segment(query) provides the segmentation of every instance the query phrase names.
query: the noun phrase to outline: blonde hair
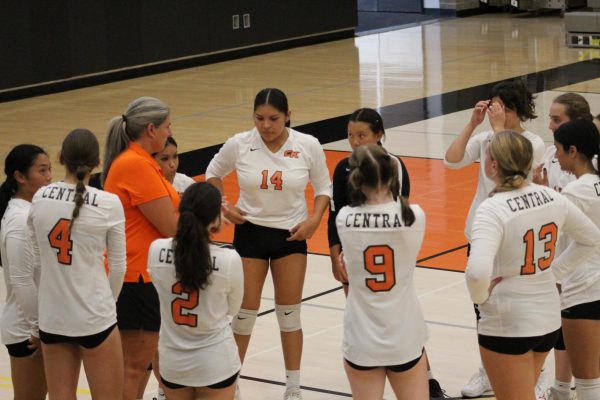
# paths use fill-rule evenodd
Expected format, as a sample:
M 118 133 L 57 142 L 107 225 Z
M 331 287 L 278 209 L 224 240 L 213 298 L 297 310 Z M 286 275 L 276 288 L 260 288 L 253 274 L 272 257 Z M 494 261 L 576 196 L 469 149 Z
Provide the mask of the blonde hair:
M 131 140 L 137 140 L 149 124 L 156 126 L 160 125 L 166 120 L 170 113 L 170 109 L 165 103 L 158 99 L 151 97 L 140 97 L 129 104 L 124 114 L 115 117 L 110 120 L 108 128 L 108 133 L 105 146 L 105 151 L 102 175 L 102 182 L 105 182 L 107 176 L 113 161 L 127 148 Z
M 400 188 L 397 163 L 392 158 L 383 147 L 377 144 L 369 144 L 358 147 L 352 154 L 349 161 L 351 171 L 348 179 L 350 188 L 350 204 L 354 206 L 359 206 L 363 204 L 368 200 L 363 190 L 366 188 L 377 189 L 388 187 L 395 201 L 400 197 L 402 218 L 406 226 L 411 226 L 415 220 L 415 216 L 406 198 L 399 196 Z
M 510 191 L 521 187 L 524 183 L 532 165 L 533 149 L 531 142 L 520 134 L 510 130 L 506 130 L 493 135 L 488 147 L 489 155 L 492 159 L 498 163 L 498 173 L 503 182 L 495 188 L 490 195 L 496 193 Z

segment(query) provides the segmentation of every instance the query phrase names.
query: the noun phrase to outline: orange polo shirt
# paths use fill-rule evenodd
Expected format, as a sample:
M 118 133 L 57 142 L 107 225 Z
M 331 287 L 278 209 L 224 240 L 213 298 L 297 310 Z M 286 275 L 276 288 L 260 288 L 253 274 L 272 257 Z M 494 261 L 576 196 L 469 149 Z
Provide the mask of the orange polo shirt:
M 147 260 L 150 244 L 156 239 L 163 237 L 139 209 L 138 205 L 167 196 L 169 197 L 176 211 L 178 207 L 180 198 L 178 194 L 172 186 L 165 178 L 157 162 L 137 143 L 130 142 L 128 148 L 113 161 L 104 185 L 104 190 L 118 195 L 124 208 L 126 241 L 127 267 L 124 282 L 138 282 L 141 275 L 144 282 L 152 282 L 147 270 Z

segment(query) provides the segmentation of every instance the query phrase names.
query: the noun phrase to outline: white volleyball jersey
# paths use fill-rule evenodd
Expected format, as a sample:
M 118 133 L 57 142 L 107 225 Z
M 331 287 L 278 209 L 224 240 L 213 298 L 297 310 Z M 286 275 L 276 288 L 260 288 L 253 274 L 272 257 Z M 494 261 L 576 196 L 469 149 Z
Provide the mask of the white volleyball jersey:
M 479 305 L 481 316 L 477 329 L 480 334 L 505 337 L 523 337 L 544 335 L 561 327 L 560 304 L 555 275 L 561 277 L 589 257 L 600 242 L 600 232 L 582 212 L 563 196 L 548 187 L 530 184 L 519 189 L 507 192 L 498 193 L 484 201 L 477 210 L 473 225 L 471 241 L 471 252 L 467 265 L 466 275 L 467 285 L 473 302 Z M 562 232 L 570 235 L 576 240 L 561 256 L 556 256 L 556 241 Z M 491 280 L 497 277 L 503 278 L 488 296 L 488 288 Z
M 31 257 L 31 247 L 27 219 L 31 204 L 27 200 L 12 198 L 9 203 L 1 222 L 0 233 L 0 251 L 2 262 L 2 266 L 6 288 L 6 299 L 0 320 L 0 333 L 3 344 L 13 344 L 22 342 L 28 339 L 33 335 L 38 336 L 38 315 L 37 302 L 40 270 L 27 260 Z
M 568 275 L 562 279 L 561 307 L 565 309 L 576 305 L 600 300 L 600 249 L 597 249 L 595 253 L 584 263 Z M 564 188 L 562 193 L 584 213 L 596 226 L 600 228 L 600 178 L 597 173 L 592 174 L 585 174 L 581 176 L 576 180 L 570 183 Z M 572 242 L 571 238 L 565 235 L 560 238 L 560 248 L 564 249 Z
M 98 333 L 116 323 L 116 300 L 123 282 L 126 265 L 124 218 L 123 208 L 117 195 L 87 186 L 80 213 L 69 231 L 74 205 L 75 185 L 59 182 L 40 188 L 33 197 L 28 222 L 31 233 L 35 260 L 41 264 L 41 275 L 39 291 L 39 329 L 48 333 L 69 336 L 84 336 Z M 109 272 L 108 278 L 104 262 L 105 250 L 108 258 Z
M 234 315 L 239 311 L 243 295 L 243 273 L 241 259 L 235 250 L 209 244 L 213 265 L 213 269 L 206 287 L 198 291 L 188 291 L 177 281 L 174 262 L 173 239 L 158 239 L 153 242 L 149 250 L 148 269 L 160 300 L 161 322 L 159 345 L 159 354 L 161 374 L 167 381 L 191 387 L 203 387 L 217 383 L 235 374 L 241 366 L 228 315 Z
M 184 174 L 180 173 L 176 173 L 172 184 L 175 189 L 179 194 L 183 194 L 188 187 L 195 183 L 194 179 Z
M 547 148 L 542 160 L 547 175 L 549 187 L 560 193 L 568 183 L 573 181 L 576 179 L 575 175 L 561 169 L 561 167 L 555 156 L 556 152 L 556 147 L 553 145 Z
M 413 283 L 413 275 L 419 250 L 424 237 L 425 225 L 425 214 L 418 205 L 411 206 L 416 218 L 412 227 L 405 226 L 401 216 L 401 205 L 395 201 L 386 204 L 355 207 L 346 206 L 341 209 L 335 221 L 342 244 L 344 260 L 348 274 L 349 288 L 344 320 L 343 354 L 346 359 L 361 366 L 388 366 L 406 363 L 419 357 L 427 339 L 427 331 L 422 312 Z
M 284 145 L 275 153 L 271 152 L 262 141 L 259 131 L 255 128 L 250 131 L 238 134 L 227 140 L 209 164 L 206 173 L 206 180 L 214 177 L 223 178 L 235 169 L 240 187 L 240 196 L 236 207 L 246 212 L 246 219 L 255 224 L 280 229 L 290 229 L 308 217 L 304 192 L 308 181 L 312 184 L 315 197 L 322 195 L 330 197 L 331 184 L 323 150 L 317 139 L 309 135 L 288 128 L 289 136 Z
M 489 195 L 495 186 L 495 183 L 485 175 L 485 165 L 486 148 L 494 133 L 491 129 L 474 135 L 469 140 L 466 146 L 464 156 L 460 162 L 452 163 L 444 160 L 444 164 L 451 169 L 458 169 L 469 165 L 480 160 L 480 169 L 476 193 L 467 216 L 465 228 L 465 236 L 470 242 L 473 218 L 478 207 Z M 534 168 L 540 164 L 545 151 L 545 146 L 543 140 L 537 135 L 528 131 L 524 131 L 520 134 L 531 142 L 533 146 L 533 157 L 532 168 L 528 176 L 528 180 L 531 180 Z

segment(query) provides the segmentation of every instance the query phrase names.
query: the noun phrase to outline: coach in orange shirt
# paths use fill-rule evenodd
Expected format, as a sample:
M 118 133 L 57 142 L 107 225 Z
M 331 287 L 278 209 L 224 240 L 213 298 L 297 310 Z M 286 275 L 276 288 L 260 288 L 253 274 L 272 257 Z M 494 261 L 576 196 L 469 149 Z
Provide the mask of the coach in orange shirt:
M 127 269 L 122 290 L 117 302 L 117 318 L 123 346 L 125 373 L 124 400 L 134 400 L 140 383 L 156 353 L 160 326 L 160 314 L 158 297 L 147 270 L 147 257 L 150 244 L 157 238 L 174 236 L 177 224 L 179 196 L 173 187 L 166 180 L 151 154 L 162 150 L 171 134 L 170 109 L 162 101 L 149 97 L 141 97 L 130 104 L 123 115 L 113 118 L 110 122 L 106 143 L 103 176 L 105 190 L 117 194 L 122 202 L 125 213 L 126 225 Z

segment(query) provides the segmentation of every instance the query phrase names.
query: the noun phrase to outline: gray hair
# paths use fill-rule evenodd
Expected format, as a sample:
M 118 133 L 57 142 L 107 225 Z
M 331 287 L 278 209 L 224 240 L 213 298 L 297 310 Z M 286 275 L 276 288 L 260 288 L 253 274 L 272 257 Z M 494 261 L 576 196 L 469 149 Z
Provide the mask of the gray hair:
M 102 182 L 104 183 L 113 161 L 127 148 L 131 140 L 137 140 L 146 127 L 150 124 L 157 126 L 161 125 L 170 114 L 170 109 L 165 103 L 158 99 L 151 97 L 140 97 L 129 104 L 124 114 L 115 117 L 110 120 L 108 127 L 108 132 L 105 147 L 105 151 L 102 176 Z

